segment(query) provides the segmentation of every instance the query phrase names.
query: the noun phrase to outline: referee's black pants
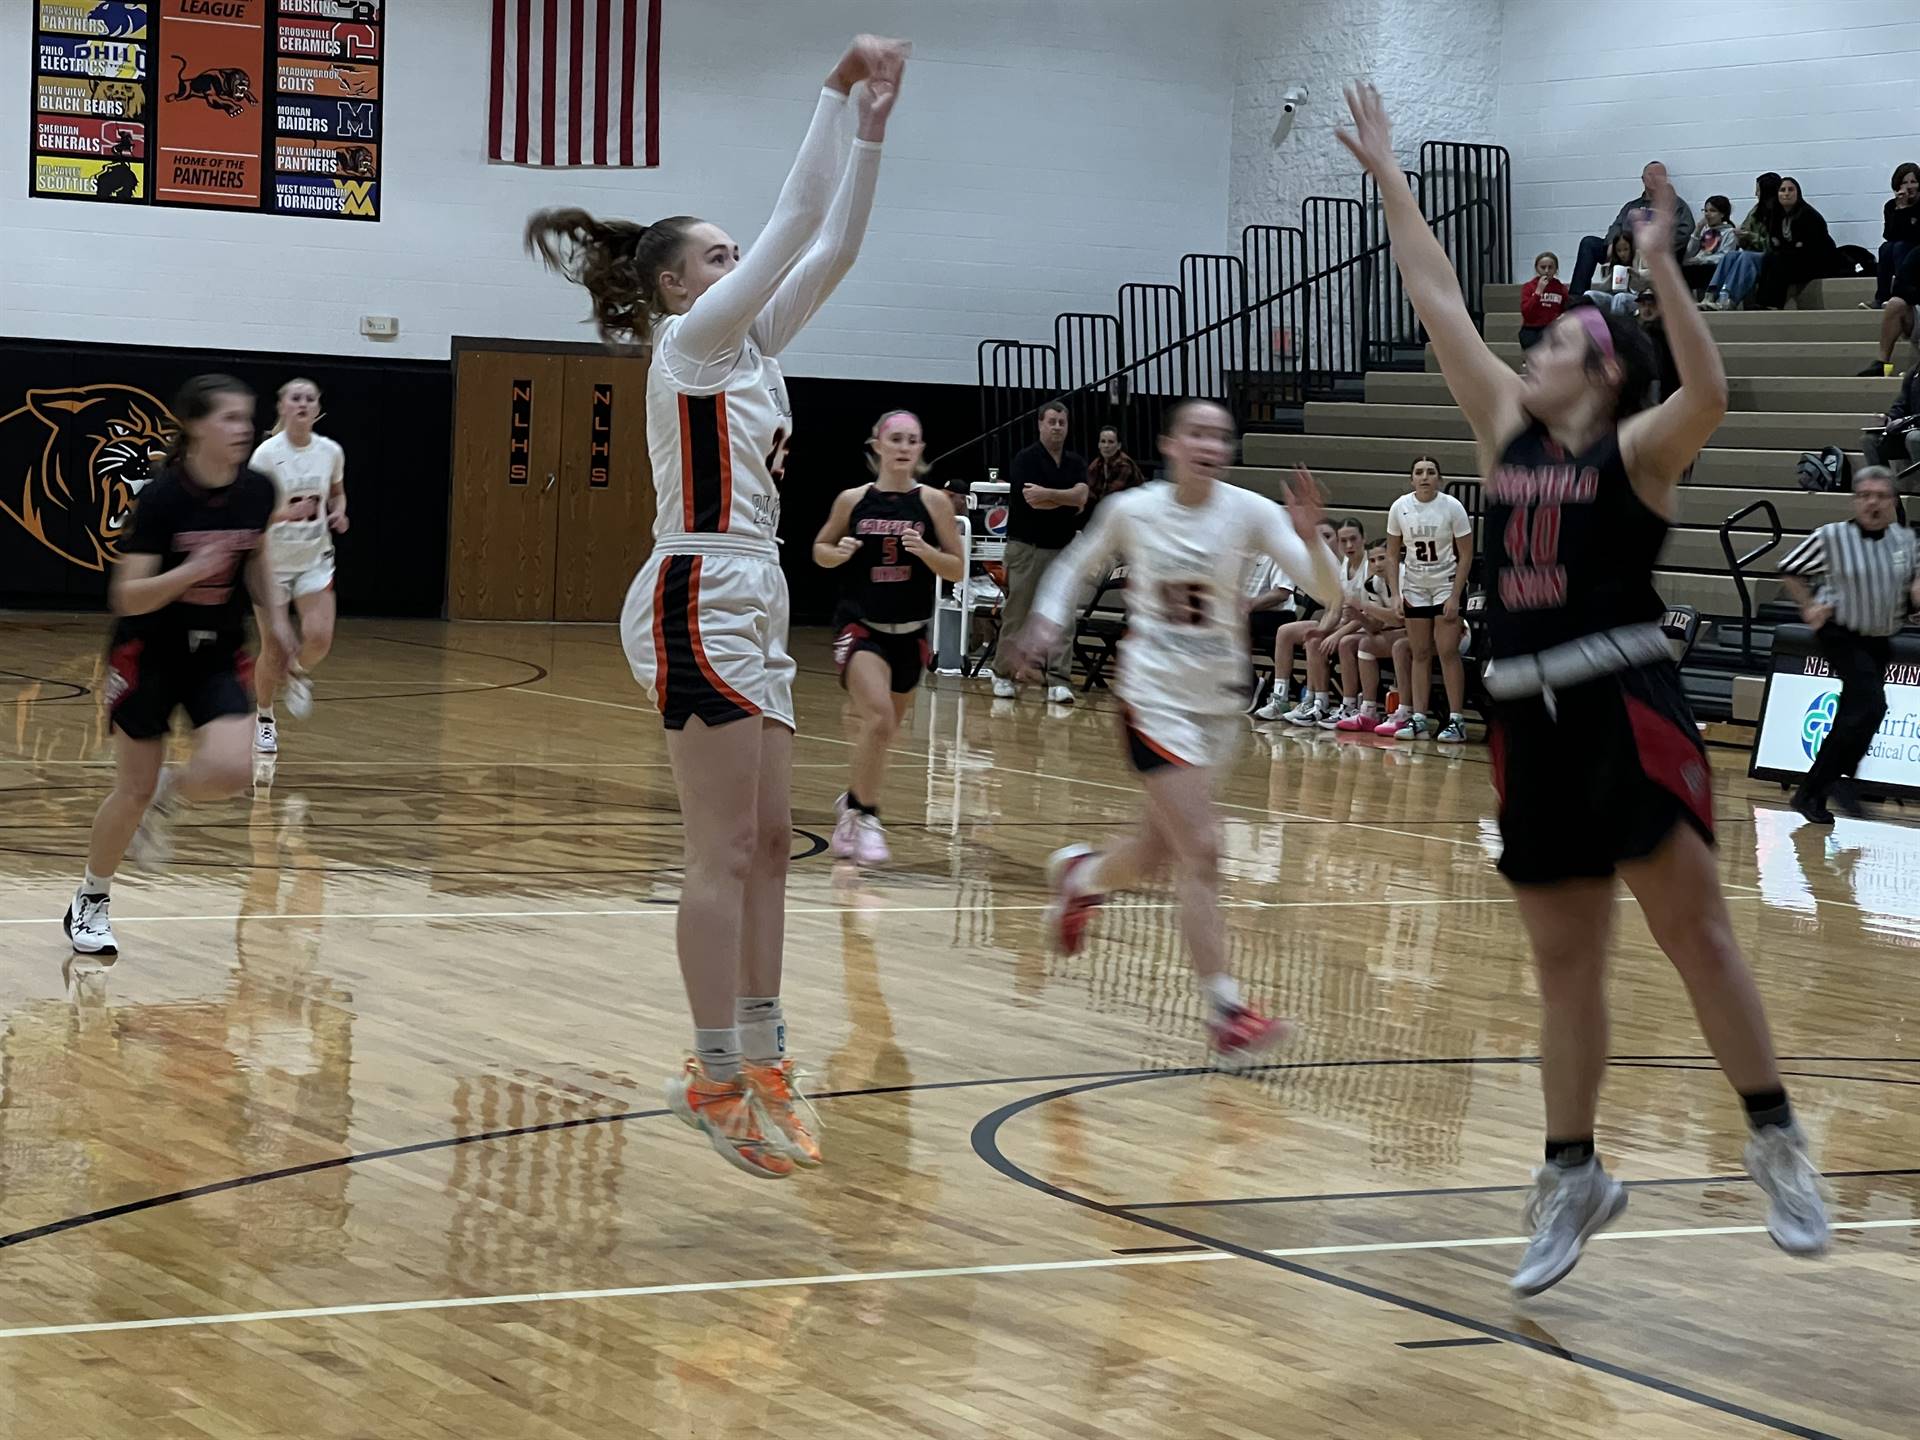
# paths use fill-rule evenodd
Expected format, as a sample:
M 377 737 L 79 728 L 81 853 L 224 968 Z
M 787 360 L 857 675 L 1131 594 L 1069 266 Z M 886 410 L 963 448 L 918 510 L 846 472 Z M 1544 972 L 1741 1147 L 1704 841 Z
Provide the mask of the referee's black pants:
M 1833 724 L 1806 778 L 1805 790 L 1823 800 L 1837 780 L 1854 775 L 1887 711 L 1884 677 L 1892 646 L 1889 637 L 1861 635 L 1829 621 L 1815 633 L 1816 646 L 1833 674 L 1843 683 Z

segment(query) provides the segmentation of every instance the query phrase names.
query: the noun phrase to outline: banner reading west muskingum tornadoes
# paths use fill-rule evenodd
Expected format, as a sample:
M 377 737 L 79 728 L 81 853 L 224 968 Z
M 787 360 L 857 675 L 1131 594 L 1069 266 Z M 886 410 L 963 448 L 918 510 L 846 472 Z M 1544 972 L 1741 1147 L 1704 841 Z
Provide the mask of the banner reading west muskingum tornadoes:
M 36 12 L 29 195 L 33 197 L 370 220 L 379 219 L 383 100 L 384 0 L 33 0 Z

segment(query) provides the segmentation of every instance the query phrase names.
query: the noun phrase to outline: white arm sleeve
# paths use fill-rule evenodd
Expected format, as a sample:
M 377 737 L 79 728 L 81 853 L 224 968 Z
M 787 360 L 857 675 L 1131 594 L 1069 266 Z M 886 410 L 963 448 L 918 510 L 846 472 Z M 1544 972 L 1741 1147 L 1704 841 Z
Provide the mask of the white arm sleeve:
M 1300 588 L 1329 608 L 1337 606 L 1343 594 L 1342 581 L 1331 552 L 1322 544 L 1304 542 L 1294 529 L 1287 512 L 1273 502 L 1261 500 L 1252 532 L 1258 544 Z
M 857 258 L 870 215 L 880 166 L 881 145 L 856 139 L 819 239 L 784 281 L 754 324 L 753 335 L 765 354 L 779 355 L 826 302 Z
M 824 222 L 845 141 L 842 132 L 848 97 L 831 90 L 823 90 L 807 133 L 765 228 L 740 263 L 703 293 L 675 328 L 669 340 L 672 353 L 664 358 L 675 381 L 695 388 L 722 381 L 732 369 L 750 327 L 812 244 Z
M 1125 507 L 1112 498 L 1096 509 L 1092 522 L 1059 554 L 1045 572 L 1032 606 L 1032 613 L 1065 629 L 1072 624 L 1072 605 L 1084 586 L 1102 581 L 1120 557 L 1125 531 Z

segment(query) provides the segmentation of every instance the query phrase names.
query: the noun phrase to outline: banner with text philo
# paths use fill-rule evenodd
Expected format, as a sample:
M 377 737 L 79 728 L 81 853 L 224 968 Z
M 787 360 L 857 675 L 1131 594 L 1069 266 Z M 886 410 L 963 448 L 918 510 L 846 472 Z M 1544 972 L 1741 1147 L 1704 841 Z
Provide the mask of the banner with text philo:
M 182 204 L 233 209 L 259 209 L 262 195 L 262 89 L 268 0 L 158 0 L 159 31 L 154 191 L 157 199 Z
M 147 111 L 150 103 L 150 9 L 146 3 L 116 3 L 110 0 L 39 0 L 35 12 L 32 162 L 29 168 L 29 196 L 140 204 L 149 200 Z
M 29 196 L 375 220 L 379 214 L 384 0 L 36 0 Z

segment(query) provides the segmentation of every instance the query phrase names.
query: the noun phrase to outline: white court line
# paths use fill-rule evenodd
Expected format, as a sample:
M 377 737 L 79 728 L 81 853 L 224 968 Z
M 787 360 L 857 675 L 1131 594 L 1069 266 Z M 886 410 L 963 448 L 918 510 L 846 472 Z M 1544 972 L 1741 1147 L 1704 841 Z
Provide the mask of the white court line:
M 628 768 L 671 769 L 671 762 L 551 761 L 514 760 L 449 762 L 424 759 L 390 760 L 289 759 L 281 755 L 278 766 L 309 766 L 328 769 L 363 768 L 392 768 L 422 770 L 551 769 L 623 769 Z M 0 766 L 88 768 L 114 768 L 118 763 L 115 759 L 71 760 L 0 759 Z M 845 767 L 843 761 L 793 762 L 793 769 L 821 768 L 838 769 Z
M 1221 809 L 1370 831 L 1479 851 L 1482 847 L 1479 842 L 1401 830 L 1368 822 L 1332 820 L 1293 811 L 1215 800 L 1216 806 Z M 1134 795 L 1140 794 L 1138 787 L 1094 780 L 1077 776 L 1036 772 L 993 764 L 992 774 L 1054 781 Z M 653 707 L 579 697 L 556 692 L 515 687 L 499 693 L 554 699 L 650 714 L 659 713 Z M 835 737 L 813 734 L 797 734 L 796 739 L 853 747 L 853 743 Z M 896 758 L 912 758 L 937 763 L 936 758 L 926 752 L 895 750 Z
M 677 913 L 672 905 L 631 908 L 437 912 L 344 912 L 289 914 L 275 913 L 135 916 L 115 915 L 115 924 L 209 923 L 338 920 L 460 920 L 471 919 L 667 917 Z M 1384 902 L 1376 899 L 1291 901 L 1222 900 L 1221 908 L 1259 910 L 1376 907 L 1383 904 L 1426 907 L 1516 903 L 1512 897 L 1487 898 L 1445 897 Z M 1046 902 L 988 902 L 966 905 L 886 906 L 860 912 L 864 914 L 945 914 L 965 911 L 1030 912 L 1048 909 Z M 1164 911 L 1179 909 L 1179 901 L 1110 902 L 1102 909 Z M 839 915 L 847 912 L 844 905 L 787 907 L 786 915 Z M 27 926 L 58 923 L 42 918 L 0 918 L 0 926 Z
M 224 1326 L 383 1314 L 470 1309 L 783 1288 L 827 1286 L 1219 1262 L 1242 1258 L 1219 1250 L 1165 1255 L 1108 1256 L 1072 1261 L 1021 1262 L 973 1266 L 681 1283 L 582 1290 L 441 1298 L 260 1311 L 0 1329 L 0 1340 L 177 1328 Z M 1270 1249 L 1261 1253 L 1283 1259 L 1421 1251 L 1525 1246 L 1529 1237 L 1509 1236 Z M 1600 1233 L 1590 1238 L 1597 1242 L 1764 1234 L 1764 1225 Z M 1834 1223 L 1834 1230 L 1865 1230 L 1920 1227 L 1920 1218 Z

